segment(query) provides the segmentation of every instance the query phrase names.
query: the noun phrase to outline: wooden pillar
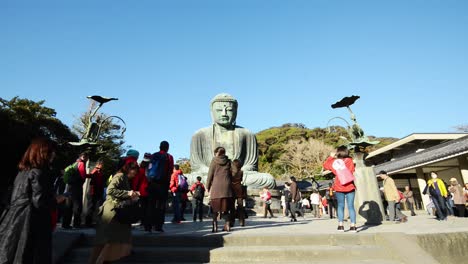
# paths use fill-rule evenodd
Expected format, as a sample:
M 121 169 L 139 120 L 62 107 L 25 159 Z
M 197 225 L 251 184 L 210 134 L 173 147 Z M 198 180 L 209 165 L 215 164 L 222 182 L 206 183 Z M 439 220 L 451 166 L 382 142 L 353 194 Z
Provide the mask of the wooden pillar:
M 463 184 L 468 183 L 468 161 L 466 158 L 466 156 L 465 156 L 458 157 L 458 160 L 460 171 L 462 178 L 463 182 L 459 184 L 465 185 Z
M 424 176 L 423 168 L 421 167 L 420 167 L 416 169 L 417 178 L 419 187 L 421 194 L 422 200 L 423 202 L 422 209 L 426 210 L 426 205 L 429 204 L 430 200 L 429 195 L 425 195 L 422 193 L 424 190 L 427 184 L 427 182 Z

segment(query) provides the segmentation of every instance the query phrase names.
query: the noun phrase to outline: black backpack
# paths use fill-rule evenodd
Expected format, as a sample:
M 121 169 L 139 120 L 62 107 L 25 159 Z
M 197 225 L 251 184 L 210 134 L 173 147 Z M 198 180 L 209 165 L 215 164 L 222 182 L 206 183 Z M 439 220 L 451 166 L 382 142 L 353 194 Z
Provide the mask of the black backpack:
M 288 190 L 284 190 L 285 202 L 292 202 L 292 195 L 290 191 Z
M 203 200 L 204 198 L 204 192 L 203 188 L 201 184 L 198 184 L 195 189 L 193 196 L 194 199 L 199 200 Z

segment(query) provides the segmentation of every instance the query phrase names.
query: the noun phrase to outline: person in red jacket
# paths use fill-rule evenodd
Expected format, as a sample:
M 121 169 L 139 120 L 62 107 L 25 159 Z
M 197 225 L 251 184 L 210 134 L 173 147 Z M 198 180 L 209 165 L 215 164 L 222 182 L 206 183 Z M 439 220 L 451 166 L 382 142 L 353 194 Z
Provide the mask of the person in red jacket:
M 335 176 L 333 187 L 338 204 L 337 214 L 339 222 L 338 231 L 344 231 L 343 221 L 344 223 L 344 213 L 345 199 L 348 206 L 351 224 L 350 231 L 353 232 L 357 232 L 356 223 L 356 214 L 354 206 L 355 190 L 355 186 L 352 180 L 355 169 L 354 161 L 349 155 L 349 149 L 345 146 L 337 148 L 336 153 L 333 151 L 323 165 L 324 169 L 332 171 Z
M 181 213 L 181 206 L 182 192 L 179 187 L 180 183 L 180 177 L 183 177 L 183 173 L 178 164 L 174 165 L 174 171 L 171 177 L 170 184 L 169 188 L 172 194 L 173 199 L 172 204 L 173 205 L 174 217 L 171 222 L 175 224 L 180 224 L 182 220 Z
M 87 205 L 87 211 L 85 223 L 86 227 L 93 227 L 93 222 L 96 210 L 103 204 L 104 196 L 104 176 L 102 171 L 104 164 L 103 160 L 99 159 L 97 162 L 95 167 L 91 173 L 92 177 L 91 177 L 89 197 Z

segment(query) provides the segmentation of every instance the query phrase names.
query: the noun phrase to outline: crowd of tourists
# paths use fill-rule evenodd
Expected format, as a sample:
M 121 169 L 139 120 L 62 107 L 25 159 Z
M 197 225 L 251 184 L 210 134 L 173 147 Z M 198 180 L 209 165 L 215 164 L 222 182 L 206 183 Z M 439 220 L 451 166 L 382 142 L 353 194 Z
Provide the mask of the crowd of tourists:
M 248 191 L 243 183 L 242 161 L 230 160 L 223 147 L 215 148 L 206 183 L 200 177 L 190 186 L 184 173 L 169 152 L 169 142 L 161 141 L 158 153 L 145 153 L 139 164 L 139 151 L 129 150 L 119 163 L 112 176 L 102 174 L 104 162 L 99 159 L 90 171 L 87 167 L 90 155 L 83 151 L 75 162 L 63 170 L 63 175 L 53 182 L 49 167 L 56 155 L 56 146 L 51 140 L 36 139 L 30 145 L 19 164 L 19 172 L 15 180 L 9 206 L 0 217 L 0 263 L 52 263 L 52 233 L 59 220 L 63 229 L 77 229 L 85 227 L 96 227 L 95 246 L 91 252 L 90 263 L 108 263 L 118 260 L 131 254 L 132 224 L 140 223 L 142 229 L 148 233 L 164 231 L 167 203 L 171 201 L 173 212 L 172 223 L 177 225 L 185 221 L 185 212 L 191 197 L 193 222 L 204 221 L 204 201 L 209 193 L 209 214 L 211 218 L 211 232 L 218 232 L 218 221 L 224 220 L 222 231 L 231 231 L 237 218 L 240 226 L 244 226 L 247 215 L 244 206 Z M 329 184 L 323 197 L 318 190 L 314 190 L 309 197 L 303 197 L 295 177 L 290 177 L 290 181 L 286 183 L 281 199 L 284 216 L 289 217 L 291 222 L 298 222 L 297 217 L 305 215 L 306 208 L 311 210 L 315 219 L 328 213 L 330 219 L 338 218 L 338 231 L 345 231 L 344 221 L 349 219 L 349 232 L 357 232 L 354 203 L 356 187 L 354 181 L 355 166 L 347 147 L 339 147 L 323 164 L 324 169 L 332 171 L 334 178 L 333 183 Z M 430 195 L 437 219 L 446 220 L 449 215 L 465 216 L 466 209 L 465 205 L 468 200 L 468 185 L 463 188 L 453 177 L 448 186 L 433 172 L 423 193 Z M 377 175 L 383 180 L 382 193 L 388 220 L 399 223 L 408 221 L 408 217 L 401 212 L 401 206 L 404 202 L 410 210 L 412 216 L 416 215 L 414 195 L 408 185 L 403 193 L 398 190 L 393 180 L 384 170 Z M 263 218 L 274 217 L 272 207 L 272 193 L 265 187 L 259 194 L 264 210 Z M 90 183 L 86 193 L 82 186 L 88 178 Z M 83 210 L 83 194 L 87 197 L 86 210 Z M 348 208 L 345 217 L 345 204 Z

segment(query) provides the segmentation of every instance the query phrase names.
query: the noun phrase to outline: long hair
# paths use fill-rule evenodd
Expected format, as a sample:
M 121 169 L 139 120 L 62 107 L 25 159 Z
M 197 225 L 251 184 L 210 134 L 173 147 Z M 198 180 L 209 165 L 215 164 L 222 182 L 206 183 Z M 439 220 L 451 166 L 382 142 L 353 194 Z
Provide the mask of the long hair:
M 52 156 L 56 149 L 55 145 L 52 141 L 45 138 L 37 138 L 32 141 L 30 145 L 24 154 L 18 166 L 20 171 L 29 170 L 35 168 L 39 169 L 47 167 L 49 164 Z

